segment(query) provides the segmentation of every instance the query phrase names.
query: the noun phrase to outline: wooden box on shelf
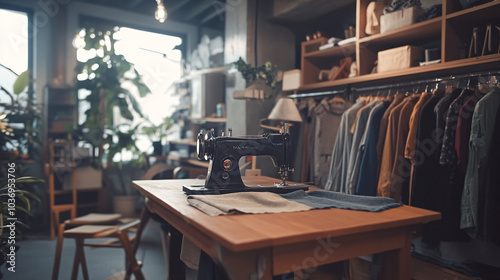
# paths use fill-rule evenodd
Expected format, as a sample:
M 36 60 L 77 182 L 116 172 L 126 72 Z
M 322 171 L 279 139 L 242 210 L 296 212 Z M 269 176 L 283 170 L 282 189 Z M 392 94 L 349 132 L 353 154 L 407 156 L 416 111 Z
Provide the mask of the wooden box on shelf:
M 378 52 L 378 72 L 381 73 L 390 71 L 406 69 L 416 65 L 422 60 L 422 48 L 415 46 L 408 45 Z

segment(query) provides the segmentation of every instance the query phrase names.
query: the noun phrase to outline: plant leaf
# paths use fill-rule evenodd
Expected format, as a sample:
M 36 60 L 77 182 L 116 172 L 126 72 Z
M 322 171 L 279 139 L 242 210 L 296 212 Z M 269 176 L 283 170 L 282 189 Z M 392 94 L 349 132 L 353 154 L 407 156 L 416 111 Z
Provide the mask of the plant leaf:
M 13 93 L 17 95 L 24 91 L 24 89 L 28 86 L 29 82 L 29 70 L 27 70 L 25 71 L 19 75 L 14 83 L 13 88 Z

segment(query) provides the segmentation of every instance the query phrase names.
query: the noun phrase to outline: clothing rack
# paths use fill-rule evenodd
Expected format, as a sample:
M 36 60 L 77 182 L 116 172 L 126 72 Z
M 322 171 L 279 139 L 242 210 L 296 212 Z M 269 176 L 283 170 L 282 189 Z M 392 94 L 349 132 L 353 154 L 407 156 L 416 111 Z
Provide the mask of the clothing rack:
M 470 78 L 489 77 L 493 75 L 500 75 L 500 70 L 495 71 L 477 72 L 466 74 L 452 75 L 430 79 L 419 80 L 399 83 L 392 83 L 378 86 L 374 86 L 362 87 L 351 88 L 351 85 L 347 85 L 345 89 L 340 90 L 324 91 L 319 92 L 297 93 L 289 95 L 288 97 L 293 99 L 298 98 L 317 97 L 343 94 L 348 95 L 351 93 L 356 92 L 375 91 L 380 90 L 400 88 L 405 88 L 417 86 L 424 84 L 435 84 L 447 81 L 458 81 L 464 79 L 469 79 L 468 84 L 473 83 L 477 83 Z

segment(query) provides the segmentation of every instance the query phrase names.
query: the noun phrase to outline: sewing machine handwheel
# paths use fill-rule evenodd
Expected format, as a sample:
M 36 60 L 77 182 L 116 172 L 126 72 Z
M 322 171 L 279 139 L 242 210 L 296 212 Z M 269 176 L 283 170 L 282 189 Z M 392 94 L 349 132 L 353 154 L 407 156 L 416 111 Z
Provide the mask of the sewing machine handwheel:
M 206 159 L 205 156 L 205 138 L 206 134 L 202 132 L 200 132 L 197 137 L 197 157 L 199 160 L 203 160 Z

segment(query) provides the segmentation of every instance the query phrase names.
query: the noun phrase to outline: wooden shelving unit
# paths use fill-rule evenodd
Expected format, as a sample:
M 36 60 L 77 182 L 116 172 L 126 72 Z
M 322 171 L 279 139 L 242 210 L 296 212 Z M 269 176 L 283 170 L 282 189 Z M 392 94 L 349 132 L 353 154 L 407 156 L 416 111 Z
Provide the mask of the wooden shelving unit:
M 417 80 L 482 71 L 500 70 L 500 54 L 492 54 L 468 58 L 468 46 L 472 33 L 472 27 L 478 27 L 483 33 L 488 23 L 500 26 L 500 1 L 494 1 L 466 9 L 461 9 L 458 1 L 448 0 L 443 0 L 443 14 L 439 17 L 383 33 L 369 36 L 365 34 L 366 8 L 371 0 L 357 0 L 356 13 L 356 42 L 347 46 L 337 47 L 325 50 L 318 50 L 319 46 L 326 43 L 327 38 L 320 38 L 302 43 L 302 84 L 298 92 L 312 92 L 342 89 L 348 86 L 357 87 L 390 83 L 405 80 Z M 417 66 L 402 70 L 380 73 L 371 73 L 379 51 L 380 51 L 405 45 L 415 45 L 427 48 L 431 47 L 441 49 L 441 62 L 436 64 L 424 66 Z M 359 75 L 355 77 L 329 81 L 318 82 L 319 72 L 324 69 L 328 70 L 346 56 L 353 56 L 356 60 Z M 478 45 L 481 50 L 484 38 L 479 38 Z M 495 28 L 492 32 L 499 32 Z M 494 45 L 495 50 L 499 47 Z

